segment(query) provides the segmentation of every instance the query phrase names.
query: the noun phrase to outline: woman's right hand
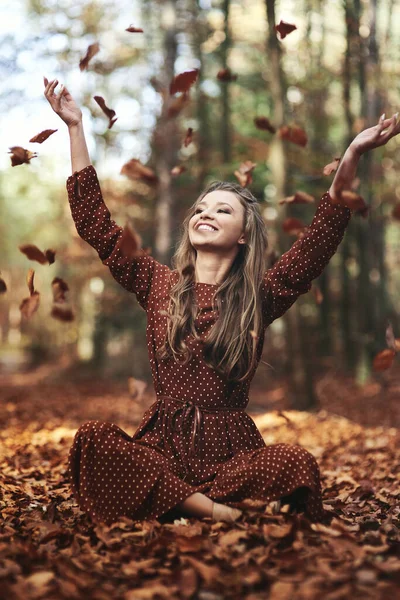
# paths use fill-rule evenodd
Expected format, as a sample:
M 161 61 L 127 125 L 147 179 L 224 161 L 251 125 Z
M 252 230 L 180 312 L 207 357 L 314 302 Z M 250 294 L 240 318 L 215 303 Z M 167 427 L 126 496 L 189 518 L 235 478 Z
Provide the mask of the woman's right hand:
M 56 79 L 49 82 L 45 76 L 44 81 L 45 89 L 44 94 L 53 109 L 67 125 L 69 127 L 79 124 L 82 120 L 82 112 L 67 89 L 68 88 L 62 86 L 58 95 L 55 94 L 54 91 L 59 82 Z

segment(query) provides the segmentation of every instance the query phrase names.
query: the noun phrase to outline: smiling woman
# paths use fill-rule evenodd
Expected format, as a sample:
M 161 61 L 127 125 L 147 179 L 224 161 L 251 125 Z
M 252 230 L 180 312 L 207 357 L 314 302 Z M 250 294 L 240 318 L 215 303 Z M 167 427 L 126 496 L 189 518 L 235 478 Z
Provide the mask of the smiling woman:
M 53 108 L 68 125 L 71 147 L 72 174 L 66 182 L 71 212 L 78 234 L 94 248 L 115 279 L 127 290 L 135 295 L 148 317 L 147 336 L 148 352 L 157 399 L 144 414 L 140 424 L 132 437 L 113 423 L 91 420 L 78 428 L 69 456 L 69 473 L 73 492 L 80 506 L 96 521 L 111 523 L 123 516 L 141 520 L 182 511 L 192 515 L 230 521 L 237 519 L 246 499 L 288 502 L 292 508 L 304 512 L 313 522 L 324 518 L 319 469 L 315 458 L 302 446 L 279 443 L 267 446 L 255 423 L 246 412 L 250 384 L 262 355 L 265 328 L 292 306 L 299 296 L 310 290 L 312 280 L 320 275 L 339 245 L 351 216 L 351 209 L 334 201 L 329 191 L 324 193 L 306 233 L 270 268 L 266 268 L 267 231 L 257 200 L 249 190 L 235 183 L 220 181 L 210 183 L 188 211 L 182 226 L 182 234 L 172 261 L 172 270 L 149 255 L 127 256 L 124 252 L 123 228 L 113 221 L 103 199 L 95 168 L 91 164 L 84 137 L 81 111 L 66 88 L 57 95 L 53 91 L 58 83 L 45 81 L 45 94 Z M 358 155 L 367 149 L 384 143 L 398 131 L 394 121 L 385 136 L 382 131 L 387 121 L 380 124 L 359 134 L 339 167 L 331 188 L 333 194 L 339 196 L 342 186 L 352 179 Z M 200 223 L 210 225 L 214 230 L 199 229 Z

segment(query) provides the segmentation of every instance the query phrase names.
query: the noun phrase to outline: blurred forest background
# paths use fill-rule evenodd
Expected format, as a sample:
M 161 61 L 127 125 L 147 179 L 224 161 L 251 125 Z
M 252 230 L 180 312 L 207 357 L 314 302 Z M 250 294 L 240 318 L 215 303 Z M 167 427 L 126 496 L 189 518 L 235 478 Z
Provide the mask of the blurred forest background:
M 3 5 L 0 43 L 2 156 L 0 166 L 0 274 L 8 288 L 0 297 L 0 376 L 19 376 L 45 367 L 50 378 L 88 377 L 112 380 L 140 379 L 152 385 L 146 345 L 146 317 L 135 298 L 116 283 L 93 249 L 77 235 L 69 210 L 65 182 L 71 172 L 67 129 L 44 98 L 43 75 L 65 84 L 80 106 L 92 163 L 96 168 L 107 207 L 120 226 L 130 219 L 157 260 L 169 265 L 186 211 L 210 179 L 237 181 L 234 172 L 246 159 L 256 163 L 250 188 L 259 200 L 268 230 L 271 265 L 297 238 L 282 231 L 282 223 L 289 215 L 310 224 L 318 202 L 335 175 L 323 175 L 323 167 L 341 155 L 358 132 L 377 123 L 382 112 L 391 117 L 400 108 L 400 6 L 397 0 L 241 0 L 97 0 L 77 2 L 70 0 L 6 0 Z M 399 338 L 400 224 L 393 211 L 400 200 L 400 140 L 396 138 L 361 158 L 355 186 L 370 208 L 368 216 L 353 215 L 342 244 L 313 288 L 267 330 L 263 356 L 251 388 L 263 395 L 285 380 L 292 408 L 316 407 L 319 397 L 317 383 L 325 376 L 325 394 L 333 394 L 326 381 L 351 381 L 357 387 L 372 385 L 374 393 L 396 386 L 397 360 L 386 373 L 373 372 L 372 358 L 386 347 L 385 332 L 389 321 Z M 161 88 L 167 88 L 175 75 L 189 69 L 200 69 L 199 78 L 190 91 L 190 100 L 171 118 L 163 114 Z M 61 276 L 69 285 L 68 297 L 76 319 L 64 323 L 50 316 L 52 301 L 51 280 Z M 308 140 L 304 148 L 256 126 L 255 117 L 267 117 L 275 127 L 295 125 L 305 130 Z M 20 303 L 29 294 L 26 279 L 29 267 L 35 269 L 35 288 L 41 293 L 40 308 L 29 320 L 21 316 Z M 122 166 L 134 157 L 155 171 L 159 184 L 130 179 L 120 173 Z M 57 251 L 54 265 L 44 265 L 28 260 L 17 246 L 30 243 Z M 11 167 L 8 149 L 15 144 L 39 153 L 30 163 Z M 119 118 L 111 129 L 93 95 L 101 95 Z M 315 196 L 315 204 L 278 204 L 299 190 Z M 82 72 L 78 67 L 90 44 L 98 42 L 101 49 Z M 298 28 L 281 40 L 274 27 L 282 19 Z M 28 143 L 32 136 L 47 128 L 59 130 L 42 144 Z M 222 82 L 216 75 L 225 68 L 238 77 Z M 193 128 L 193 142 L 185 148 L 183 141 L 188 127 Z M 186 168 L 178 177 L 170 172 L 178 164 Z M 143 29 L 143 33 L 126 32 L 130 25 Z M 316 288 L 323 296 L 317 303 Z

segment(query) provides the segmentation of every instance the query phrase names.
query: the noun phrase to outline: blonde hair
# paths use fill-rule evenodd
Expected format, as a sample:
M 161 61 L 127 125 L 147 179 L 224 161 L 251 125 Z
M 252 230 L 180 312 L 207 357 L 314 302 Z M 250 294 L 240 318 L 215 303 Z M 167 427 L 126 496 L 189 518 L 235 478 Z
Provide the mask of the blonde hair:
M 178 274 L 178 279 L 169 292 L 170 300 L 168 311 L 164 312 L 168 321 L 164 343 L 156 352 L 156 358 L 161 361 L 173 357 L 178 363 L 179 356 L 183 357 L 182 365 L 188 363 L 192 357 L 192 351 L 185 342 L 185 336 L 191 335 L 202 343 L 204 362 L 229 381 L 239 382 L 245 380 L 255 366 L 257 342 L 263 327 L 260 289 L 266 268 L 266 252 L 268 245 L 267 231 L 259 206 L 257 198 L 247 189 L 234 182 L 212 181 L 201 193 L 189 210 L 181 226 L 181 237 L 171 261 L 173 268 Z M 228 275 L 223 283 L 218 286 L 213 297 L 213 308 L 217 313 L 218 317 L 206 340 L 201 340 L 195 329 L 194 323 L 199 311 L 196 301 L 194 288 L 195 278 L 195 266 L 197 253 L 189 238 L 189 221 L 195 213 L 198 203 L 209 193 L 218 190 L 234 192 L 244 208 L 244 230 L 245 244 L 239 244 L 239 248 Z

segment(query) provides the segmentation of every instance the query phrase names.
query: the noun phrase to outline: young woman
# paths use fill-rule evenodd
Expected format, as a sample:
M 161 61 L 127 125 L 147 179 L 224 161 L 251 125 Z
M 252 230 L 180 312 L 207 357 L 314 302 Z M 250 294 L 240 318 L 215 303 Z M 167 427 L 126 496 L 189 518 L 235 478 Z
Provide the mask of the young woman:
M 149 357 L 157 399 L 144 414 L 137 431 L 131 436 L 113 423 L 93 420 L 83 424 L 77 431 L 69 456 L 69 470 L 72 489 L 81 509 L 89 514 L 94 521 L 110 524 L 123 515 L 138 520 L 181 514 L 234 522 L 242 513 L 239 507 L 246 498 L 289 503 L 292 510 L 302 511 L 313 522 L 324 518 L 322 503 L 319 467 L 314 457 L 301 446 L 279 443 L 267 446 L 254 422 L 246 412 L 249 387 L 261 356 L 266 327 L 288 309 L 300 295 L 310 291 L 312 280 L 319 276 L 342 240 L 352 212 L 348 207 L 332 203 L 342 189 L 351 186 L 360 154 L 383 144 L 400 131 L 395 116 L 359 133 L 345 153 L 329 191 L 324 193 L 308 231 L 268 270 L 265 266 L 267 233 L 257 200 L 249 190 L 235 183 L 213 182 L 203 191 L 190 208 L 182 226 L 182 235 L 174 257 L 172 270 L 148 255 L 128 259 L 120 250 L 123 229 L 113 221 L 103 200 L 96 172 L 90 161 L 84 135 L 81 111 L 65 87 L 56 95 L 57 80 L 44 80 L 45 96 L 54 110 L 67 125 L 70 133 L 72 173 L 66 182 L 72 216 L 79 235 L 95 249 L 116 280 L 128 291 L 133 292 L 148 318 L 147 335 Z

